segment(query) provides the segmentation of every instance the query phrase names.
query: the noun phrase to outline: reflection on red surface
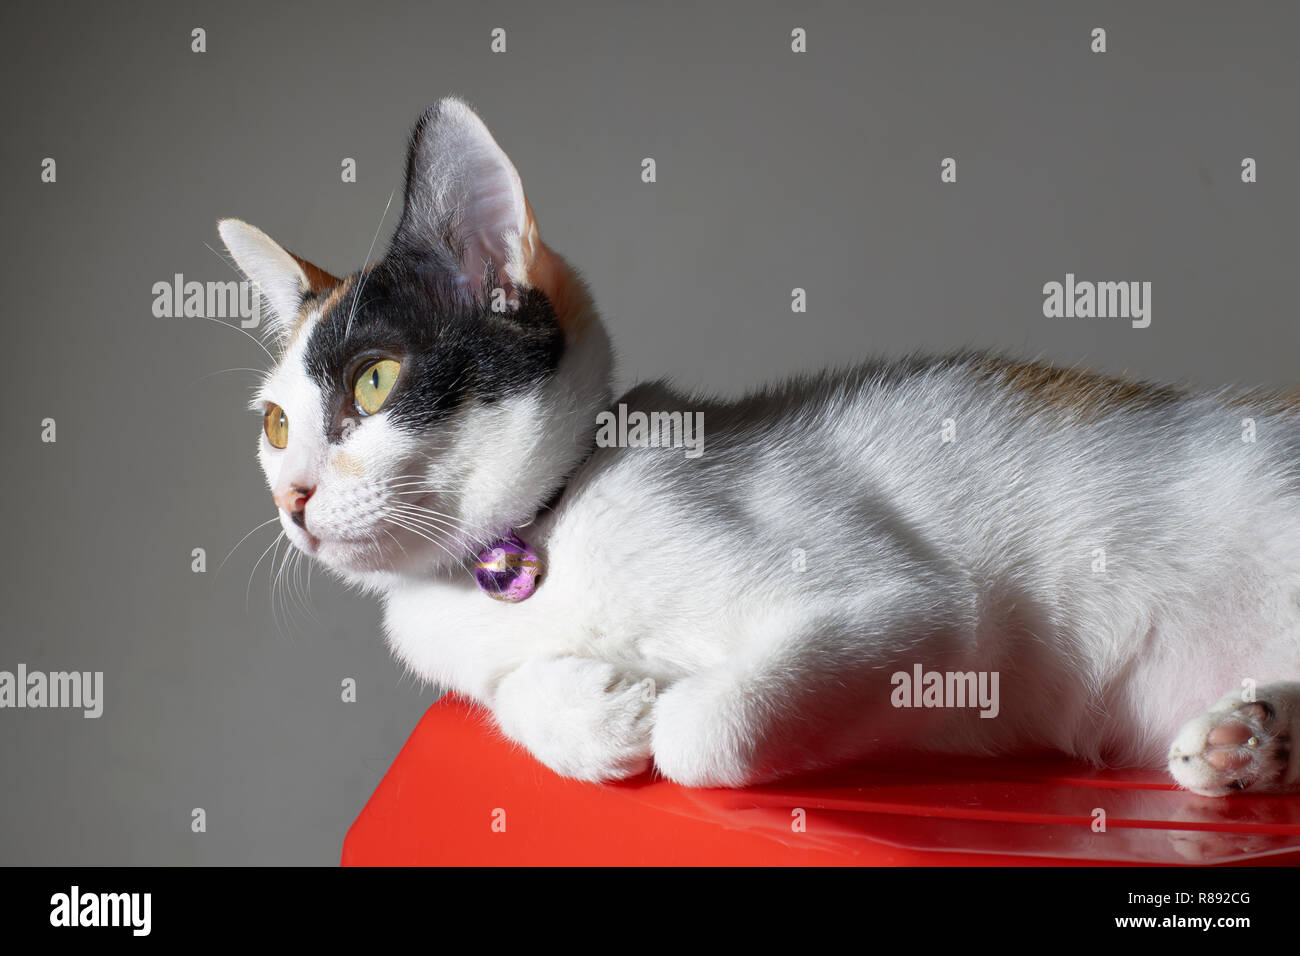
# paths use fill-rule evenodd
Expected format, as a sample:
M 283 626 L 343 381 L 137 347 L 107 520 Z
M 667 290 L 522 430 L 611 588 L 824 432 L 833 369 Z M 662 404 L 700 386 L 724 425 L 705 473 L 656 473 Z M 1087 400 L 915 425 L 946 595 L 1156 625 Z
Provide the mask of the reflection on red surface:
M 1057 760 L 919 758 L 880 766 L 854 767 L 745 790 L 689 790 L 650 775 L 619 785 L 587 784 L 559 777 L 496 732 L 488 715 L 450 696 L 430 707 L 349 832 L 341 854 L 344 865 L 477 864 L 580 865 L 619 864 L 836 865 L 1300 863 L 1300 797 L 1237 796 L 1213 800 L 1177 790 L 1160 771 L 1097 771 Z M 1105 832 L 1092 829 L 1099 810 L 1105 813 Z

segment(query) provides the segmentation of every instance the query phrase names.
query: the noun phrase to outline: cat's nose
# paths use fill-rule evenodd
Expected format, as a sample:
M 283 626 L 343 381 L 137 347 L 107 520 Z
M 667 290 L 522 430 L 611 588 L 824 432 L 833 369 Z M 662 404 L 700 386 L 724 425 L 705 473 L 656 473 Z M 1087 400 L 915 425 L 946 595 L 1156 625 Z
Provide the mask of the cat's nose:
M 288 513 L 294 521 L 301 526 L 303 522 L 305 508 L 308 501 L 314 493 L 315 488 L 295 484 L 274 494 L 273 498 L 277 506 Z

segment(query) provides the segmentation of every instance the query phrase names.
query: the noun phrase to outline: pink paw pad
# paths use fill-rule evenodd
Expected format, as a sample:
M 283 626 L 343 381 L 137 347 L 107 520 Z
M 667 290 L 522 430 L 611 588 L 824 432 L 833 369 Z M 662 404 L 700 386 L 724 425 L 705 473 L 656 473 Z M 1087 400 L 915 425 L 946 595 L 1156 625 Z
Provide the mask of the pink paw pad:
M 1202 747 L 1176 748 L 1171 757 L 1171 768 L 1180 779 L 1178 763 L 1190 771 L 1198 764 L 1202 767 L 1197 784 L 1189 787 L 1203 793 L 1222 793 L 1234 790 L 1245 790 L 1270 781 L 1284 769 L 1289 755 L 1288 740 L 1279 734 L 1273 709 L 1265 702 L 1249 702 L 1218 716 L 1217 720 L 1205 735 Z

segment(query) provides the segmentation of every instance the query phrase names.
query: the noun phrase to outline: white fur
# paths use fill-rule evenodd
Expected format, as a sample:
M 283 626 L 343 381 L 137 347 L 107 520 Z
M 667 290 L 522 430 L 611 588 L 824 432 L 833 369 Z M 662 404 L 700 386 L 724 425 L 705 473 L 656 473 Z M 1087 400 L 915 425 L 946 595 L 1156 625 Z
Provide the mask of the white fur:
M 1300 684 L 1273 683 L 1300 676 L 1300 413 L 1231 404 L 1233 394 L 1195 394 L 1172 404 L 1129 404 L 1092 416 L 1056 409 L 979 373 L 976 359 L 828 376 L 723 405 L 643 385 L 617 401 L 647 412 L 703 412 L 708 451 L 696 460 L 673 448 L 599 448 L 583 463 L 601 409 L 608 407 L 609 347 L 594 316 L 571 341 L 557 373 L 537 391 L 487 407 L 470 402 L 435 432 L 417 440 L 375 414 L 333 447 L 320 432 L 321 397 L 304 372 L 299 335 L 259 395 L 287 410 L 290 448 L 277 452 L 263 438 L 260 457 L 272 488 L 310 481 L 305 533 L 281 515 L 292 540 L 350 581 L 380 593 L 391 650 L 414 674 L 490 707 L 504 731 L 560 773 L 592 781 L 627 777 L 650 764 L 684 785 L 739 785 L 897 749 L 986 755 L 1049 748 L 1099 763 L 1171 766 L 1181 783 L 1205 793 L 1224 793 L 1234 782 L 1209 759 L 1207 738 L 1236 711 L 1225 703 L 1196 717 L 1226 690 L 1253 679 L 1282 720 L 1269 739 L 1276 755 L 1300 711 Z M 995 720 L 970 709 L 901 709 L 891 705 L 891 674 L 918 665 L 937 671 L 998 671 L 1002 698 Z M 522 604 L 497 603 L 477 589 L 463 565 L 490 536 L 520 527 L 545 564 L 540 589 Z M 472 196 L 476 168 L 496 184 L 518 183 L 512 167 L 458 110 L 443 109 L 450 124 L 436 197 Z M 1300 780 L 1300 755 L 1276 775 L 1249 781 L 1258 789 L 1293 789 Z M 468 218 L 517 223 L 522 192 L 510 206 L 487 203 Z M 493 255 L 518 264 L 528 257 L 512 224 Z M 430 491 L 416 500 L 394 486 L 411 476 Z M 402 524 L 401 502 L 414 500 L 427 518 Z M 569 475 L 560 504 L 532 516 Z M 1241 419 L 1257 421 L 1257 441 L 1242 442 Z M 955 441 L 940 438 L 948 418 L 955 420 Z
M 671 449 L 601 449 L 575 478 L 560 509 L 530 529 L 529 542 L 546 551 L 547 580 L 532 599 L 516 606 L 492 603 L 464 580 L 404 582 L 387 590 L 385 622 L 394 651 L 414 672 L 499 709 L 516 712 L 519 682 L 505 677 L 540 660 L 582 659 L 610 663 L 624 681 L 653 680 L 659 694 L 643 745 L 662 771 L 683 783 L 735 785 L 893 748 L 990 753 L 1049 747 L 1099 763 L 1163 764 L 1176 730 L 1228 687 L 1295 674 L 1300 660 L 1300 513 L 1293 469 L 1299 431 L 1295 417 L 1265 419 L 1257 445 L 1239 441 L 1240 412 L 1206 396 L 1173 409 L 1121 412 L 1093 425 L 1070 425 L 1057 413 L 1033 410 L 957 368 L 891 387 L 815 388 L 782 411 L 763 400 L 733 409 L 705 406 L 711 448 L 700 466 Z M 937 670 L 997 670 L 1002 676 L 1001 715 L 991 721 L 970 712 L 898 710 L 890 707 L 888 676 L 915 663 Z M 570 737 L 587 762 L 574 776 L 600 780 L 619 775 L 628 742 L 615 734 L 601 755 L 586 734 L 618 695 L 588 694 L 589 712 L 574 716 Z M 666 392 L 648 388 L 625 397 L 640 407 L 675 410 L 684 403 Z M 938 421 L 951 413 L 958 419 L 959 440 L 942 444 Z M 789 555 L 797 547 L 807 551 L 807 572 L 793 572 Z M 516 720 L 506 731 L 533 747 L 527 724 Z M 1107 571 L 1091 570 L 1097 547 L 1107 549 Z M 562 714 L 574 714 L 575 687 Z
M 236 219 L 225 219 L 218 224 L 218 231 L 232 256 L 271 310 L 266 329 L 276 335 L 283 336 L 298 313 L 303 296 L 309 287 L 308 277 L 292 256 L 258 228 Z

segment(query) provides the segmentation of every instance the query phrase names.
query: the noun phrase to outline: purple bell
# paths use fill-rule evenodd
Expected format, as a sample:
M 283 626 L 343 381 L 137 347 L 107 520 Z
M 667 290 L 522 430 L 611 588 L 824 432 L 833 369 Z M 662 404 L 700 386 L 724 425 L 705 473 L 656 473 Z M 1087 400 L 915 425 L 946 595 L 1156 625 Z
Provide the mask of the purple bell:
M 494 599 L 514 603 L 525 600 L 533 594 L 536 589 L 541 571 L 541 563 L 536 553 L 515 534 L 511 532 L 479 552 L 473 571 L 476 583 L 480 589 Z

